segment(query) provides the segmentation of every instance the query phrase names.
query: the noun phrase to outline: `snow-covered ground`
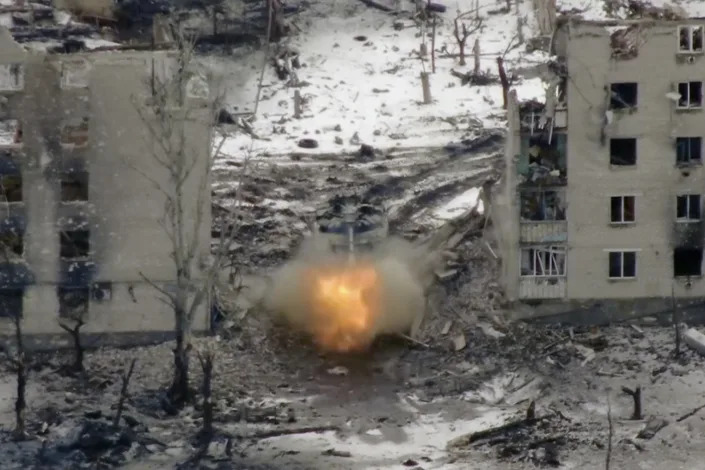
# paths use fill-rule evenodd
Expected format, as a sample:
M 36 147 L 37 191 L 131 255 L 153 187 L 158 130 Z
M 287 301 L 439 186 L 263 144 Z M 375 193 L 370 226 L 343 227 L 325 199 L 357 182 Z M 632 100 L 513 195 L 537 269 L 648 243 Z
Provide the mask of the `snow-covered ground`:
M 289 87 L 287 81 L 279 80 L 270 66 L 265 70 L 262 95 L 253 128 L 262 139 L 255 142 L 254 150 L 268 154 L 307 153 L 339 153 L 357 150 L 362 142 L 384 149 L 401 149 L 413 147 L 438 147 L 460 138 L 469 127 L 480 125 L 494 127 L 503 126 L 502 89 L 498 82 L 482 86 L 463 85 L 449 71 L 467 72 L 473 68 L 472 48 L 475 39 L 480 38 L 481 70 L 497 77 L 497 57 L 503 55 L 509 75 L 513 69 L 532 67 L 546 60 L 546 55 L 538 52 L 527 55 L 524 44 L 519 44 L 516 13 L 491 13 L 503 6 L 494 0 L 479 0 L 482 28 L 467 39 L 467 66 L 459 65 L 457 42 L 453 37 L 453 21 L 457 14 L 456 9 L 467 11 L 474 8 L 475 0 L 454 2 L 439 18 L 436 30 L 436 71 L 430 75 L 432 104 L 422 104 L 421 71 L 432 72 L 430 53 L 421 60 L 419 53 L 423 32 L 411 20 L 378 11 L 357 2 L 349 2 L 344 7 L 338 2 L 318 2 L 302 15 L 301 26 L 305 32 L 291 39 L 291 45 L 300 52 L 302 68 L 298 70 L 298 80 L 305 84 L 299 88 Z M 237 79 L 229 80 L 229 101 L 241 111 L 253 109 L 260 73 L 250 73 L 243 78 L 239 70 Z M 513 85 L 522 99 L 543 98 L 544 88 L 540 78 L 518 79 Z M 232 156 L 250 147 L 250 137 L 243 133 L 227 142 L 222 152 Z M 529 2 L 522 2 L 519 15 L 525 20 L 523 35 L 526 39 L 534 34 L 534 21 Z M 294 119 L 294 92 L 298 89 L 305 101 L 302 118 Z M 316 149 L 301 149 L 297 144 L 301 138 L 314 138 L 319 142 Z M 261 55 L 249 64 L 253 71 L 261 67 Z M 469 30 L 478 21 L 472 16 L 466 22 Z M 394 30 L 395 21 L 404 24 L 403 30 Z M 429 29 L 425 42 L 430 52 L 431 46 Z

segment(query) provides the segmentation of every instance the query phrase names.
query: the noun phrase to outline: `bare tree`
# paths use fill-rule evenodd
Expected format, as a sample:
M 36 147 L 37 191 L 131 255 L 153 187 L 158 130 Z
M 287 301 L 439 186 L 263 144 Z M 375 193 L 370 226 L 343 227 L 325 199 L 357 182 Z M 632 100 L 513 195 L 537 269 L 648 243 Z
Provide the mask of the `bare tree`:
M 125 401 L 128 395 L 128 389 L 129 383 L 133 373 L 136 362 L 136 359 L 132 359 L 129 368 L 123 373 L 122 378 L 122 383 L 120 395 L 119 400 L 117 406 L 116 413 L 113 422 L 113 426 L 117 427 L 120 423 L 120 419 L 121 419 Z
M 613 424 L 611 410 L 611 403 L 608 395 L 607 397 L 607 409 L 608 431 L 608 438 L 606 454 L 605 461 L 605 470 L 610 470 L 612 452 L 613 438 Z
M 207 304 L 235 233 L 231 217 L 222 217 L 219 242 L 209 260 L 205 260 L 207 253 L 201 253 L 204 235 L 203 224 L 207 219 L 211 191 L 210 176 L 214 156 L 220 152 L 223 142 L 213 146 L 215 128 L 220 102 L 214 95 L 206 77 L 198 75 L 194 61 L 194 42 L 186 39 L 176 24 L 172 28 L 175 44 L 176 70 L 165 78 L 152 77 L 152 95 L 148 100 L 135 98 L 135 106 L 147 132 L 147 136 L 154 151 L 148 157 L 165 176 L 159 178 L 143 170 L 138 163 L 129 165 L 153 184 L 165 200 L 164 214 L 159 222 L 168 237 L 170 256 L 174 266 L 175 284 L 172 289 L 167 289 L 142 274 L 143 278 L 162 295 L 162 299 L 174 313 L 175 324 L 174 375 L 168 394 L 173 405 L 181 406 L 190 400 L 189 377 L 189 354 L 191 349 L 192 325 L 196 313 Z M 211 155 L 204 155 L 204 148 L 193 148 L 189 132 L 195 126 L 206 126 L 209 132 L 208 145 Z
M 8 353 L 11 370 L 16 374 L 17 384 L 15 406 L 15 423 L 14 438 L 17 440 L 23 440 L 27 438 L 25 423 L 26 399 L 27 371 L 28 367 L 23 339 L 22 322 L 22 317 L 20 312 L 14 312 L 12 317 L 15 333 L 14 353 Z
M 215 354 L 212 349 L 208 349 L 198 353 L 198 357 L 203 373 L 202 392 L 203 404 L 203 416 L 202 431 L 203 441 L 207 447 L 213 435 L 213 413 L 212 390 L 212 385 L 213 369 Z
M 84 315 L 76 313 L 78 314 L 72 315 L 65 320 L 72 323 L 71 325 L 64 321 L 59 321 L 59 326 L 71 336 L 74 349 L 74 361 L 70 368 L 75 372 L 80 373 L 86 371 L 83 363 L 85 348 L 82 342 L 81 329 L 85 324 Z
M 454 21 L 454 29 L 453 33 L 459 48 L 459 65 L 466 65 L 465 56 L 465 49 L 467 40 L 471 35 L 480 30 L 483 21 L 482 18 L 472 19 L 472 11 L 461 13 L 460 12 Z M 472 29 L 468 30 L 465 20 L 469 20 L 471 18 L 474 24 Z

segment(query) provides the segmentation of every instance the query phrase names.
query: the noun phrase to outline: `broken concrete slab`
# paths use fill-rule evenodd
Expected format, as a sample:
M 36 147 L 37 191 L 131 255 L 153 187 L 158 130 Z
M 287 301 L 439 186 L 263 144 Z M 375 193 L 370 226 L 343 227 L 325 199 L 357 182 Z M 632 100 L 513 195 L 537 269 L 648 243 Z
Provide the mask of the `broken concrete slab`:
M 689 328 L 691 329 L 686 330 L 683 336 L 683 340 L 688 346 L 696 351 L 701 355 L 705 356 L 705 335 L 704 335 L 694 328 Z

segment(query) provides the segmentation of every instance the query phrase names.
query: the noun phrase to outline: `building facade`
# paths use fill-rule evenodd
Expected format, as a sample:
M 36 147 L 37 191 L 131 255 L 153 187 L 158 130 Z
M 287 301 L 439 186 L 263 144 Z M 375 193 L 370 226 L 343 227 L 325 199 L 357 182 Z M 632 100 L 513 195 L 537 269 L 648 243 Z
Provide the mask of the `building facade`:
M 176 277 L 170 239 L 160 220 L 164 219 L 166 198 L 156 186 L 169 187 L 167 170 L 157 163 L 160 148 L 138 110 L 150 97 L 150 81 L 166 75 L 175 59 L 170 51 L 103 51 L 54 54 L 28 51 L 15 42 L 6 30 L 0 31 L 0 210 L 0 232 L 5 250 L 0 260 L 0 334 L 13 333 L 9 317 L 21 311 L 26 334 L 60 334 L 59 320 L 79 315 L 85 319 L 84 333 L 124 333 L 122 342 L 137 342 L 144 333 L 168 332 L 174 328 L 173 312 L 150 282 L 168 291 L 173 288 Z M 188 224 L 193 222 L 193 210 L 203 210 L 200 225 L 187 228 L 199 232 L 197 258 L 205 262 L 210 251 L 210 191 L 208 187 L 203 207 L 196 208 L 203 182 L 208 180 L 211 133 L 210 111 L 203 97 L 186 96 L 193 114 L 185 133 L 186 151 L 205 164 L 195 166 L 186 184 Z M 207 329 L 209 302 L 205 302 L 196 314 L 194 330 Z
M 546 311 L 558 311 L 560 304 L 608 306 L 609 301 L 624 301 L 646 312 L 664 305 L 664 299 L 705 299 L 703 272 L 705 170 L 702 165 L 705 116 L 702 91 L 705 78 L 704 19 L 595 22 L 570 19 L 560 24 L 553 38 L 553 47 L 558 59 L 552 66 L 556 79 L 548 88 L 546 103 L 518 103 L 514 94 L 510 99 L 506 175 L 497 199 L 499 239 L 503 254 L 503 281 L 509 299 L 550 306 Z

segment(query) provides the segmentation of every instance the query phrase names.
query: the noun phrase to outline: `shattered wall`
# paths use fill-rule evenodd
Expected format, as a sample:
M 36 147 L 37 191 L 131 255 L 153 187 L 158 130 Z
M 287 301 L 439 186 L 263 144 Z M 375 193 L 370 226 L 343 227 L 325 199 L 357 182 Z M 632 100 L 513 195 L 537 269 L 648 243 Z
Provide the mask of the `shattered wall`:
M 154 185 L 130 165 L 157 181 L 166 181 L 166 171 L 158 166 L 152 156 L 158 149 L 137 112 L 135 103 L 148 98 L 152 58 L 161 61 L 169 61 L 169 52 L 138 52 L 55 55 L 27 54 L 15 44 L 5 31 L 0 30 L 0 64 L 21 64 L 24 70 L 23 90 L 0 93 L 4 98 L 0 115 L 17 119 L 22 123 L 22 145 L 12 150 L 12 159 L 20 164 L 23 183 L 23 202 L 9 204 L 26 214 L 27 226 L 24 244 L 24 262 L 34 277 L 25 290 L 23 313 L 26 333 L 59 333 L 59 288 L 86 289 L 90 298 L 85 332 L 124 332 L 167 331 L 173 328 L 173 314 L 159 298 L 159 293 L 145 282 L 143 276 L 168 289 L 175 280 L 174 264 L 171 259 L 169 238 L 158 222 L 165 212 L 164 197 Z M 197 111 L 187 131 L 188 151 L 209 159 L 209 110 Z M 71 259 L 63 257 L 60 234 L 88 231 L 88 253 Z M 210 250 L 210 203 L 203 205 L 204 215 L 200 228 L 199 259 L 205 260 Z M 198 186 L 205 176 L 205 164 L 196 166 L 187 185 L 188 200 L 196 202 Z M 87 67 L 81 80 L 67 82 L 65 64 L 84 60 Z M 87 175 L 87 200 L 83 200 L 75 188 L 76 175 Z M 208 305 L 204 304 L 197 315 L 195 330 L 207 328 Z M 10 324 L 0 318 L 0 335 Z M 77 117 L 80 123 L 68 130 L 72 126 Z
M 701 108 L 682 110 L 675 109 L 677 82 L 702 81 L 705 74 L 705 57 L 700 53 L 679 53 L 679 25 L 687 24 L 702 25 L 705 21 L 693 19 L 686 21 L 644 21 L 639 27 L 638 52 L 627 58 L 614 57 L 611 43 L 611 28 L 621 25 L 572 21 L 564 27 L 568 36 L 566 57 L 570 78 L 568 87 L 569 137 L 567 143 L 569 181 L 567 197 L 570 203 L 568 222 L 568 238 L 570 246 L 567 265 L 567 297 L 573 299 L 608 298 L 640 298 L 670 296 L 672 285 L 677 296 L 697 297 L 705 295 L 705 282 L 700 278 L 692 280 L 691 288 L 673 277 L 674 225 L 676 221 L 676 196 L 680 194 L 705 194 L 705 174 L 701 165 L 696 164 L 683 169 L 676 164 L 676 137 L 702 136 L 705 125 L 705 113 Z M 637 272 L 635 279 L 613 280 L 608 279 L 609 253 L 613 250 L 636 250 Z M 639 86 L 637 107 L 623 110 L 609 109 L 609 92 L 611 83 L 636 82 Z M 635 138 L 637 143 L 636 165 L 610 165 L 610 138 Z M 635 195 L 635 223 L 615 225 L 610 223 L 610 196 Z

